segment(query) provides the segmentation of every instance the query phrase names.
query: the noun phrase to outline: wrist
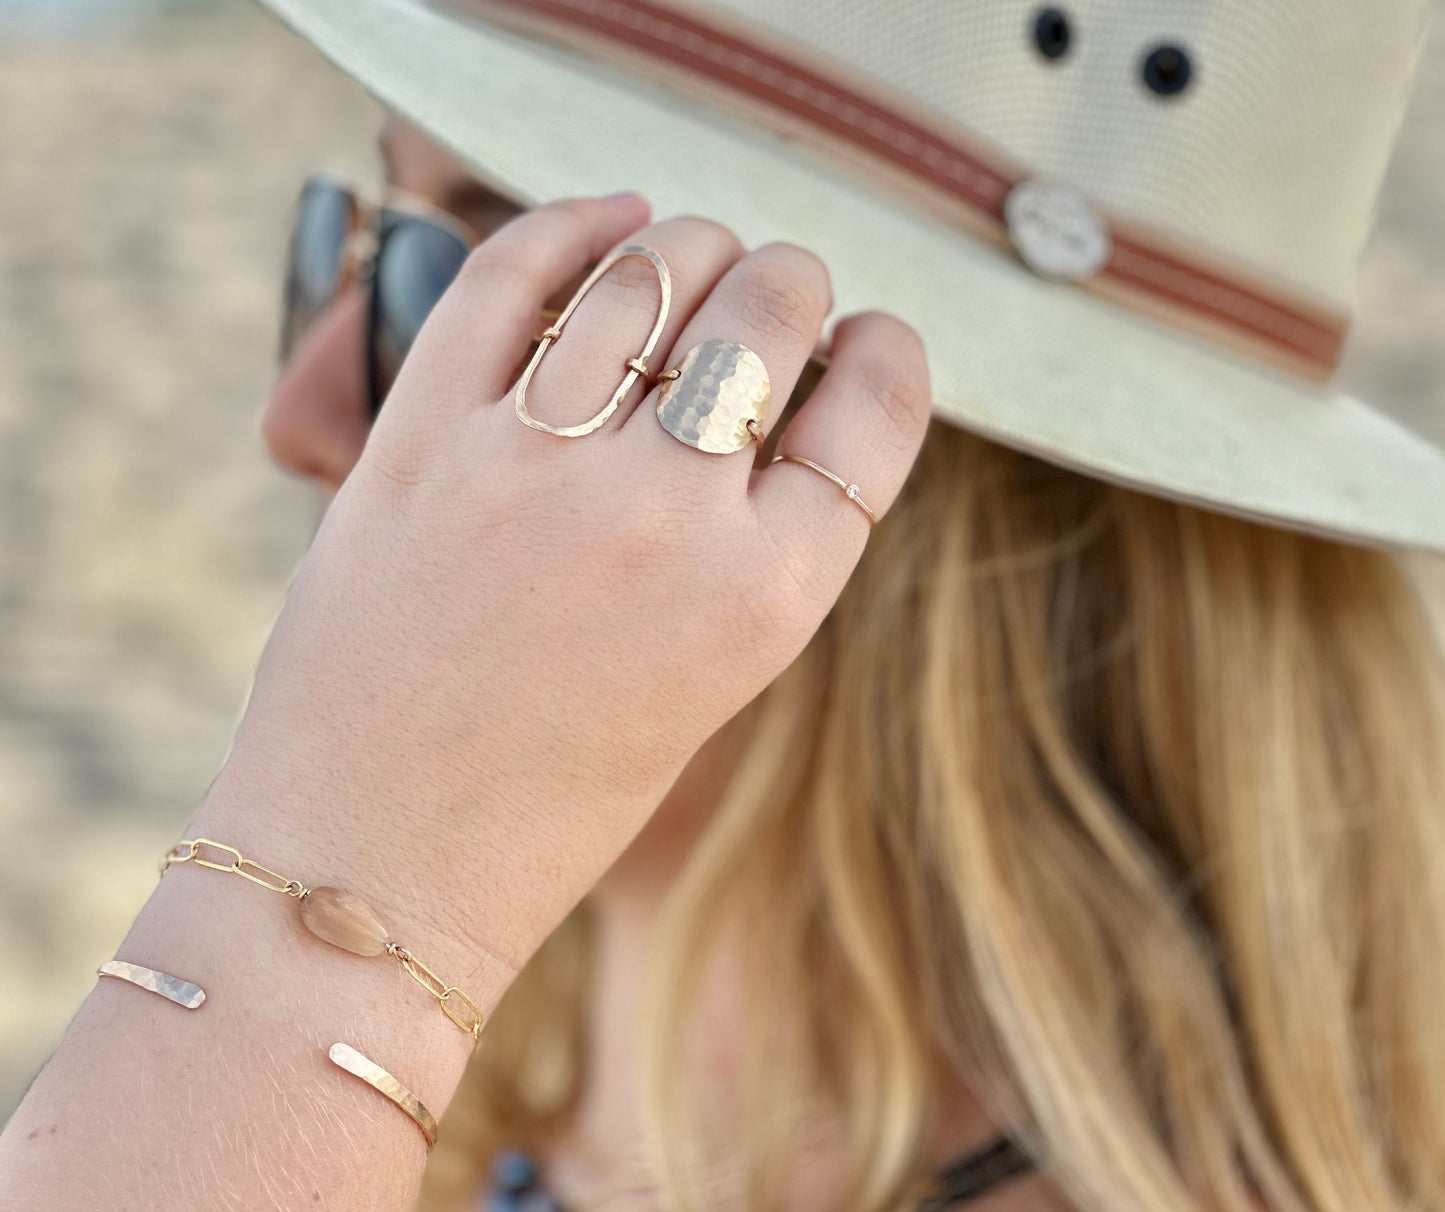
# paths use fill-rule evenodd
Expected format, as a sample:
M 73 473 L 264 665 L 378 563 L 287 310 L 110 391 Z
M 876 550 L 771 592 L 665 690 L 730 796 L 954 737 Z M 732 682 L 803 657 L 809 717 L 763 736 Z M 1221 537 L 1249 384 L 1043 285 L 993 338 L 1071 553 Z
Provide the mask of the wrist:
M 534 951 L 629 843 L 669 783 L 664 779 L 655 794 L 613 789 L 609 795 L 560 796 L 504 780 L 498 771 L 451 773 L 442 762 L 399 778 L 380 773 L 378 762 L 335 773 L 316 761 L 317 776 L 303 775 L 285 758 L 260 762 L 258 753 L 238 747 L 212 787 L 186 836 L 211 838 L 239 849 L 245 856 L 306 885 L 340 887 L 364 899 L 387 925 L 392 939 L 423 956 L 446 960 L 449 972 L 477 970 L 508 984 Z

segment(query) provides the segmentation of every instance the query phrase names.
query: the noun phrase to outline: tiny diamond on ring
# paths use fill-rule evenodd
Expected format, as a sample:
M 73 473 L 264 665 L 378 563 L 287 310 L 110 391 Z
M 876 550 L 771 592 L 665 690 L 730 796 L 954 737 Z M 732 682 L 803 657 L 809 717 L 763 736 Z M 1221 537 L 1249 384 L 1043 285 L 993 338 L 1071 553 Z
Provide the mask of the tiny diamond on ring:
M 870 526 L 877 522 L 877 517 L 872 508 L 862 499 L 860 486 L 848 482 L 820 464 L 801 456 L 781 452 L 771 462 L 775 464 L 784 461 L 795 463 L 805 467 L 822 476 L 837 486 L 849 501 L 857 507 L 867 518 Z

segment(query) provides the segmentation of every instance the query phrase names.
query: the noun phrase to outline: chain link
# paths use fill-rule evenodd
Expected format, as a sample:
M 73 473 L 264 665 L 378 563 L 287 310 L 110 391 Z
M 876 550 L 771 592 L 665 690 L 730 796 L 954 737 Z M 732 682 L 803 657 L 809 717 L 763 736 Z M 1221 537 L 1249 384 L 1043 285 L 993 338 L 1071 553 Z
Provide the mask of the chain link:
M 180 840 L 165 856 L 160 868 L 162 876 L 173 865 L 193 862 L 198 866 L 239 876 L 270 891 L 282 893 L 301 901 L 311 893 L 304 884 L 245 857 L 234 847 L 206 838 Z M 476 1003 L 459 988 L 449 985 L 407 948 L 394 942 L 387 942 L 386 953 L 396 959 L 410 978 L 435 999 L 448 1019 L 472 1039 L 474 1047 L 479 1040 L 485 1017 Z M 204 856 L 203 851 L 219 852 L 230 857 L 225 863 Z
M 471 1036 L 474 1045 L 479 1042 L 484 1020 L 484 1016 L 480 1008 L 469 996 L 456 987 L 448 987 L 438 999 L 443 1013 L 461 1030 Z M 453 1008 L 452 1001 L 453 997 L 463 1003 L 464 1011 L 460 1012 Z
M 388 944 L 388 951 L 400 962 L 402 967 L 413 980 L 435 998 L 440 1000 L 448 987 L 430 968 L 419 960 L 406 948 L 396 944 Z
M 176 844 L 166 854 L 159 870 L 162 875 L 173 865 L 191 861 L 195 856 L 197 849 L 197 842 L 186 840 Z
M 301 899 L 309 893 L 302 883 L 244 857 L 237 848 L 205 838 L 183 840 L 171 849 L 165 857 L 161 868 L 162 874 L 172 865 L 188 862 L 210 869 L 235 874 L 270 891 L 281 893 Z M 202 848 L 221 852 L 230 858 L 224 863 L 202 856 Z
M 448 985 L 431 969 L 405 947 L 394 943 L 388 943 L 387 952 L 397 959 L 408 976 L 437 1000 L 443 1012 L 458 1028 L 472 1037 L 475 1043 L 479 1039 L 484 1016 L 477 1004 L 459 988 Z M 461 1011 L 454 1007 L 453 998 L 462 1004 Z

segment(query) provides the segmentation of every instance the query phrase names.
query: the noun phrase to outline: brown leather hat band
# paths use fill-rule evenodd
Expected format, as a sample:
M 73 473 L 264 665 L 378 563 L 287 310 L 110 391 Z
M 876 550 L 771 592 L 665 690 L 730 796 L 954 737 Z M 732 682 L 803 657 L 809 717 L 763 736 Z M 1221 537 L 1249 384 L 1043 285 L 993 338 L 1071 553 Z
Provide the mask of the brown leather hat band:
M 942 128 L 937 119 L 861 83 L 843 81 L 833 65 L 807 61 L 796 49 L 765 43 L 765 35 L 650 0 L 455 0 L 464 10 L 613 61 L 732 109 L 744 109 L 748 117 L 884 170 L 883 179 L 946 211 L 958 224 L 1000 245 L 1009 243 L 1004 206 L 1014 188 L 1030 176 L 960 130 Z M 1251 279 L 1242 269 L 1222 265 L 1117 218 L 1100 216 L 1111 245 L 1106 261 L 1076 284 L 1151 316 L 1315 380 L 1327 379 L 1339 363 L 1349 319 L 1286 289 Z

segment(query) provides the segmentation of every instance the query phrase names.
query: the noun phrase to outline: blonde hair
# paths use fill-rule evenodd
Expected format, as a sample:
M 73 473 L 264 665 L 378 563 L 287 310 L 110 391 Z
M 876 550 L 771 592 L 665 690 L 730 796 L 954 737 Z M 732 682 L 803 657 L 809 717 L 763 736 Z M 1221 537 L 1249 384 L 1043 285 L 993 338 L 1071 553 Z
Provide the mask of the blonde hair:
M 766 694 L 755 739 L 671 900 L 650 997 L 648 1098 L 668 1205 L 702 1205 L 718 1127 L 704 1118 L 685 1063 L 700 985 L 721 951 L 736 968 L 746 1012 L 740 1100 L 724 1147 L 742 1167 L 744 1207 L 776 1208 L 800 1142 L 824 1114 L 856 1170 L 844 1188 L 859 1211 L 907 1206 L 944 1098 L 961 1082 L 1024 1141 L 1072 1201 L 1089 1212 L 1379 1212 L 1445 1208 L 1445 973 L 1445 702 L 1438 650 L 1417 596 L 1389 555 L 1275 530 L 1096 482 L 936 426 L 910 482 L 815 641 Z M 499 1145 L 540 1141 L 564 1125 L 580 1084 L 587 923 L 582 913 L 542 951 L 499 1009 L 449 1123 L 426 1189 L 439 1209 Z

